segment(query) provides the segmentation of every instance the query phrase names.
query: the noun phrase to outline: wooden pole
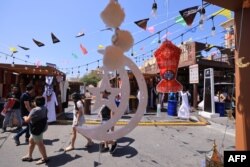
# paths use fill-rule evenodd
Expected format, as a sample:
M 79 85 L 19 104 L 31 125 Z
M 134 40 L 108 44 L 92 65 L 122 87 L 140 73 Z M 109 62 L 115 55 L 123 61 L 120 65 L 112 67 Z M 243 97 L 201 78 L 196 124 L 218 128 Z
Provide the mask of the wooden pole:
M 193 84 L 193 108 L 196 109 L 197 107 L 197 102 L 198 92 L 197 94 L 198 90 L 198 84 Z
M 250 94 L 250 89 L 249 91 L 250 83 L 250 66 L 243 68 L 238 67 L 236 64 L 235 69 L 236 92 L 236 150 L 250 150 Z M 250 62 L 250 49 L 249 45 L 250 33 L 250 20 L 249 22 L 250 14 L 250 8 L 246 9 L 242 9 L 235 12 L 236 39 L 236 46 L 235 63 L 237 64 L 240 58 L 245 57 L 244 62 Z M 243 16 L 242 14 L 243 11 Z

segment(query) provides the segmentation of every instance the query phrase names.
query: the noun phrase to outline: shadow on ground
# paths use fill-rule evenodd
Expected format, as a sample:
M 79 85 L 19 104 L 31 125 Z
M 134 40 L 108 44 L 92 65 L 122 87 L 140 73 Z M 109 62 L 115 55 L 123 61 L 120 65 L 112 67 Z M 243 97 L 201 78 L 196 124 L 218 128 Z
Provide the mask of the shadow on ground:
M 82 157 L 83 156 L 81 156 L 77 154 L 75 156 L 71 156 L 70 154 L 63 153 L 58 155 L 52 156 L 50 156 L 49 159 L 50 160 L 47 164 L 48 167 L 62 166 L 66 166 L 67 163 Z

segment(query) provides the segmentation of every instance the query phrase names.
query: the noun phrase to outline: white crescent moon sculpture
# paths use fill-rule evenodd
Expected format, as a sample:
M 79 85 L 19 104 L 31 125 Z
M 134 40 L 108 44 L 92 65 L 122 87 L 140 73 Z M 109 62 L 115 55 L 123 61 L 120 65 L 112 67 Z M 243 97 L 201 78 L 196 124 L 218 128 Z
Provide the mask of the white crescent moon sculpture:
M 137 66 L 128 58 L 124 55 L 124 66 L 117 69 L 117 71 L 121 79 L 122 83 L 122 88 L 111 88 L 108 77 L 108 71 L 104 66 L 104 75 L 102 83 L 100 87 L 96 88 L 88 88 L 91 93 L 96 97 L 96 102 L 94 108 L 95 109 L 105 105 L 111 109 L 115 113 L 113 117 L 104 124 L 94 127 L 77 127 L 77 131 L 83 135 L 95 140 L 104 141 L 115 140 L 122 137 L 126 135 L 134 129 L 143 116 L 146 109 L 147 103 L 147 96 L 148 96 L 146 83 L 144 78 Z M 126 110 L 129 104 L 130 88 L 129 80 L 128 75 L 125 69 L 125 66 L 129 67 L 133 73 L 135 77 L 139 87 L 140 95 L 139 99 L 140 99 L 136 113 L 131 119 L 127 125 L 112 132 L 107 132 L 111 127 L 115 126 L 116 122 L 120 119 Z M 115 96 L 120 93 L 122 93 L 121 100 L 119 107 L 115 106 Z M 111 93 L 108 99 L 102 99 L 102 92 L 106 90 Z

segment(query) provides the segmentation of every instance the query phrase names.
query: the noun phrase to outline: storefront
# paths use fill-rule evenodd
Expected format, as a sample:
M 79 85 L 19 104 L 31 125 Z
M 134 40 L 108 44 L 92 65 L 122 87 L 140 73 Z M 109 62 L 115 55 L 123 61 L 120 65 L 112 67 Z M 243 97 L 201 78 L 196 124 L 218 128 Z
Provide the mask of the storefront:
M 182 49 L 182 54 L 181 54 L 179 62 L 177 79 L 181 84 L 186 86 L 189 90 L 192 95 L 192 103 L 191 101 L 192 106 L 197 107 L 197 102 L 201 99 L 198 99 L 198 94 L 202 94 L 203 85 L 204 79 L 204 69 L 209 68 L 214 68 L 214 78 L 215 82 L 234 82 L 234 52 L 229 48 L 220 47 L 198 42 L 188 42 L 183 45 L 178 46 Z M 141 69 L 145 75 L 149 74 L 152 79 L 157 78 L 158 70 L 157 64 L 154 58 L 145 61 L 144 65 Z M 190 83 L 190 72 L 189 67 L 197 64 L 197 73 L 198 75 L 196 83 Z
M 33 84 L 34 88 L 34 92 L 33 96 L 43 95 L 45 84 L 46 86 L 46 76 L 51 76 L 53 77 L 52 86 L 54 90 L 57 97 L 58 103 L 57 111 L 58 113 L 63 111 L 62 104 L 66 102 L 64 95 L 65 96 L 66 92 L 64 91 L 68 89 L 63 87 L 65 87 L 65 79 L 66 77 L 64 73 L 58 70 L 54 67 L 48 66 L 39 66 L 39 67 L 31 65 L 17 65 L 13 66 L 10 64 L 0 64 L 0 96 L 2 100 L 7 97 L 7 95 L 11 90 L 11 86 L 14 84 L 19 86 L 21 92 L 25 92 L 25 88 L 29 83 Z

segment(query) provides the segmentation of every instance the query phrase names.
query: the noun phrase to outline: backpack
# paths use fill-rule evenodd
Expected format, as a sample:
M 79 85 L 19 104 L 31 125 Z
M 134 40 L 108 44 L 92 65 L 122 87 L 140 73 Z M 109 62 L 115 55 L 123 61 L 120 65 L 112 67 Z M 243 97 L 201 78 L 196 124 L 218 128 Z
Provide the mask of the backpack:
M 31 134 L 35 135 L 39 135 L 46 130 L 47 124 L 47 112 L 48 112 L 46 108 L 46 117 L 37 121 L 34 123 L 29 123 L 29 126 Z
M 48 117 L 44 118 L 34 123 L 30 123 L 30 130 L 31 134 L 35 135 L 39 135 L 46 130 L 47 122 L 47 118 Z

